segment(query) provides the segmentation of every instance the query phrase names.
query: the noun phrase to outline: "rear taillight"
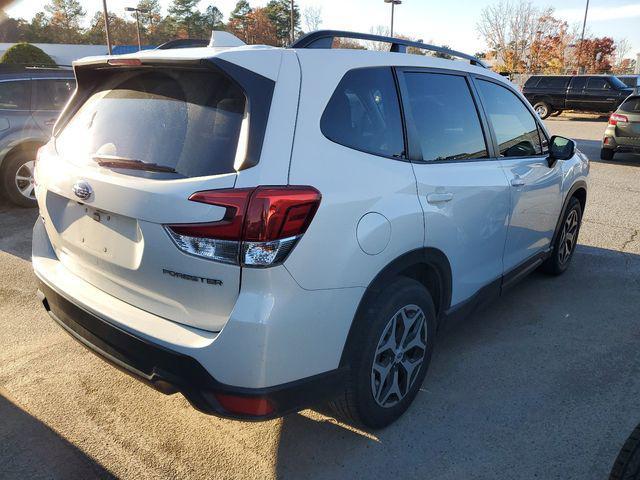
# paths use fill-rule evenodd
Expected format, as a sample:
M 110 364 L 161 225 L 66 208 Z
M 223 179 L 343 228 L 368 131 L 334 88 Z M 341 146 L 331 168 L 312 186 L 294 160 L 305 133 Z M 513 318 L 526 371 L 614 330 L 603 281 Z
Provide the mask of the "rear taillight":
M 279 264 L 285 259 L 309 225 L 320 203 L 321 195 L 315 188 L 306 186 L 297 187 L 291 186 L 276 187 L 266 186 L 249 189 L 235 189 L 215 190 L 195 193 L 189 199 L 193 201 L 224 207 L 226 211 L 221 220 L 208 223 L 168 225 L 165 228 L 178 247 L 187 253 L 225 263 L 256 267 L 266 267 Z
M 617 125 L 618 122 L 628 122 L 628 118 L 624 115 L 614 113 L 610 116 L 609 123 L 611 125 Z

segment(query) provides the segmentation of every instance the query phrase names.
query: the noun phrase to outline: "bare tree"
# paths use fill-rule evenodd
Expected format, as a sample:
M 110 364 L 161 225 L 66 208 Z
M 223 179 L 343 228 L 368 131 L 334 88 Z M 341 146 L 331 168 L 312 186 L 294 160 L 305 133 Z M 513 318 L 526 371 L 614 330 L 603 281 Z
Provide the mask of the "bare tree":
M 631 44 L 625 37 L 616 42 L 615 63 L 615 67 L 620 67 L 625 58 L 631 52 L 632 48 Z
M 304 9 L 303 14 L 303 19 L 306 31 L 309 32 L 319 30 L 322 23 L 322 8 L 315 6 L 309 6 Z
M 521 0 L 501 0 L 497 3 L 483 8 L 476 28 L 479 34 L 487 44 L 490 50 L 494 52 L 502 68 L 512 72 L 520 72 L 530 67 L 531 61 L 531 46 L 542 36 L 549 35 L 556 26 L 548 19 L 553 19 L 553 9 L 549 8 L 542 10 L 535 7 L 529 1 Z

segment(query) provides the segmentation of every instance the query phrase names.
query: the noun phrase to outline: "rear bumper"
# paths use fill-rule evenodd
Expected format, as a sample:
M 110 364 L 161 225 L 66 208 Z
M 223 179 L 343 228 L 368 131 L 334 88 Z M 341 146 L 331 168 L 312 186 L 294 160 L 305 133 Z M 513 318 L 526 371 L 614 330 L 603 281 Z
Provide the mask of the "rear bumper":
M 204 413 L 245 420 L 264 420 L 280 416 L 312 406 L 335 396 L 343 386 L 347 371 L 343 368 L 284 384 L 265 388 L 244 388 L 227 385 L 218 381 L 194 358 L 166 348 L 134 335 L 72 303 L 40 279 L 39 292 L 44 306 L 54 320 L 67 332 L 86 347 L 113 365 L 165 394 L 182 393 L 193 406 Z M 220 399 L 231 397 L 263 402 L 269 408 L 258 414 L 239 413 L 229 410 L 222 405 Z

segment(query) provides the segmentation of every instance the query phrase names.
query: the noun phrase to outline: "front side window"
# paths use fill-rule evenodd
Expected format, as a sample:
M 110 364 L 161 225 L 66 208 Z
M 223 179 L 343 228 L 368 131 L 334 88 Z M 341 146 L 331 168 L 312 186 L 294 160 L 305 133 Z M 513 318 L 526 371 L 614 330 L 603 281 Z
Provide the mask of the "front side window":
M 533 156 L 542 154 L 542 148 L 537 123 L 533 115 L 516 95 L 507 88 L 485 80 L 479 80 L 477 83 L 483 99 L 483 104 L 495 134 L 501 156 L 508 157 L 514 157 Z
M 30 81 L 7 81 L 5 82 L 0 82 L 0 109 L 9 110 L 29 110 L 30 106 Z
M 155 69 L 119 71 L 104 75 L 104 80 L 66 125 L 56 140 L 57 152 L 75 162 L 112 166 L 125 165 L 124 173 L 133 175 L 134 169 L 156 173 L 169 173 L 183 177 L 197 177 L 233 172 L 245 110 L 245 96 L 240 87 L 223 75 L 208 71 L 196 71 Z M 162 179 L 160 174 L 153 177 Z
M 328 139 L 347 147 L 376 155 L 391 157 L 401 157 L 404 153 L 404 141 L 399 101 L 391 69 L 387 67 L 352 70 L 345 75 L 334 92 L 321 118 L 321 130 Z
M 35 90 L 34 110 L 43 110 L 58 111 L 63 108 L 75 88 L 75 81 L 72 79 L 49 79 L 45 80 L 34 80 Z
M 408 96 L 407 100 L 422 152 L 422 158 L 427 161 L 476 159 L 489 157 L 480 121 L 467 81 L 464 76 L 430 73 L 416 73 L 410 72 L 404 74 Z
M 606 90 L 611 89 L 611 85 L 609 83 L 606 78 L 598 77 L 592 77 L 588 79 L 587 85 L 587 89 L 596 90 L 601 90 L 605 89 Z

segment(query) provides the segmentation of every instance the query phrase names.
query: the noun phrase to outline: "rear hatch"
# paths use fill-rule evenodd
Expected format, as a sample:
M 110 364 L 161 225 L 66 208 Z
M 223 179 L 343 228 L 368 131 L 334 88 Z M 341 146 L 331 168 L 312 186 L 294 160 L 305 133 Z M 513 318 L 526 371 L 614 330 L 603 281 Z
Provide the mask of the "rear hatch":
M 616 112 L 617 116 L 616 131 L 616 142 L 621 145 L 634 146 L 640 146 L 640 96 L 632 96 L 626 99 Z
M 242 163 L 260 155 L 254 138 L 260 134 L 248 126 L 250 97 L 244 85 L 219 67 L 203 62 L 154 63 L 135 60 L 105 60 L 77 68 L 78 90 L 56 126 L 54 139 L 39 154 L 37 170 L 38 200 L 49 238 L 61 263 L 68 269 L 98 288 L 132 305 L 168 319 L 207 330 L 218 331 L 227 321 L 239 293 L 241 269 L 237 263 L 216 261 L 192 255 L 178 248 L 165 225 L 224 221 L 229 209 L 188 200 L 194 192 L 233 188 Z M 272 84 L 271 80 L 255 75 Z

